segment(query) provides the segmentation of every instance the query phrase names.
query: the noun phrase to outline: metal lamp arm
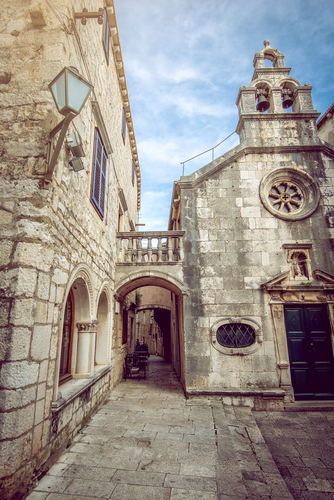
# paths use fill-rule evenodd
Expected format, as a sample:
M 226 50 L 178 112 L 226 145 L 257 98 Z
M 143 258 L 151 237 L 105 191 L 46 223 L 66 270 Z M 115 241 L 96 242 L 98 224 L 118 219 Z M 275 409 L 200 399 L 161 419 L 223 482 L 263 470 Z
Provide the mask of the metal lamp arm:
M 53 153 L 45 178 L 45 183 L 50 183 L 52 179 L 52 176 L 59 154 L 62 146 L 70 123 L 73 119 L 77 115 L 71 112 L 70 112 L 50 133 L 50 140 L 52 146 L 52 139 L 56 133 L 60 131 L 60 135 L 57 142 L 56 147 Z

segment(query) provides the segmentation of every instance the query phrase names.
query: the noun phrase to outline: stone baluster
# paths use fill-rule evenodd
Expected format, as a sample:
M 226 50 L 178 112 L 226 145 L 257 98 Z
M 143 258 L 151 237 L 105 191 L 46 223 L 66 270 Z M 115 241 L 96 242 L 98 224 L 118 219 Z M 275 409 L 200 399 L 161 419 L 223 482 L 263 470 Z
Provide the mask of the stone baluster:
M 128 238 L 128 245 L 127 258 L 127 262 L 132 262 L 133 248 L 133 240 L 132 238 Z
M 142 239 L 143 238 L 139 237 L 137 239 L 137 261 L 138 263 L 142 262 Z
M 167 241 L 168 241 L 167 245 L 167 249 L 168 261 L 172 261 L 173 259 L 173 254 L 172 243 L 172 239 L 169 235 Z
M 183 237 L 181 236 L 177 239 L 179 239 L 179 258 L 182 262 L 184 260 L 184 256 L 183 243 Z
M 158 237 L 158 262 L 162 262 L 162 237 Z
M 117 244 L 118 254 L 118 258 L 119 262 L 124 262 L 123 253 L 123 240 L 122 238 L 118 238 Z
M 148 262 L 152 262 L 152 237 L 148 237 L 147 256 L 148 254 Z

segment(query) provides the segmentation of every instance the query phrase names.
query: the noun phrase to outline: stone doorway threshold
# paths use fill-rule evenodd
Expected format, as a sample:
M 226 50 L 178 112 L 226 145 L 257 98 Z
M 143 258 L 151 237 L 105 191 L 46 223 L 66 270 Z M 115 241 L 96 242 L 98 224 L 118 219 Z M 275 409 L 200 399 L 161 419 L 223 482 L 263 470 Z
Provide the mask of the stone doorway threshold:
M 285 403 L 284 408 L 285 411 L 290 412 L 315 411 L 321 411 L 319 412 L 328 411 L 334 411 L 334 400 L 319 400 L 317 401 L 297 401 L 293 403 Z

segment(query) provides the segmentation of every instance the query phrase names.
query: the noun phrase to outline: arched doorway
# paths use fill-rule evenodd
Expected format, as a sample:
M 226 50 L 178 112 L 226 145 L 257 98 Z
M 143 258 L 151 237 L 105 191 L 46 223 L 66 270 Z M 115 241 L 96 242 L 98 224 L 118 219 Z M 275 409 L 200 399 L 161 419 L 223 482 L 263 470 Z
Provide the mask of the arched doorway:
M 164 358 L 171 364 L 183 386 L 185 385 L 185 357 L 184 338 L 183 315 L 183 295 L 187 294 L 188 290 L 185 284 L 180 280 L 161 272 L 146 272 L 148 273 L 138 272 L 134 273 L 122 279 L 116 286 L 116 299 L 120 304 L 120 310 L 130 309 L 130 305 L 126 303 L 126 297 L 136 290 L 149 287 L 162 288 L 168 291 L 171 297 L 171 307 L 160 307 L 155 304 L 146 304 L 145 308 L 150 312 L 150 316 L 146 317 L 148 322 L 153 317 L 160 327 L 162 333 L 164 346 L 163 353 Z M 133 339 L 133 345 L 128 343 L 128 351 L 134 350 L 134 342 L 138 335 L 138 325 L 136 322 L 135 334 L 126 336 Z M 139 307 L 138 301 L 136 304 L 136 314 Z M 124 316 L 129 317 L 125 314 L 123 317 L 123 329 L 124 327 Z

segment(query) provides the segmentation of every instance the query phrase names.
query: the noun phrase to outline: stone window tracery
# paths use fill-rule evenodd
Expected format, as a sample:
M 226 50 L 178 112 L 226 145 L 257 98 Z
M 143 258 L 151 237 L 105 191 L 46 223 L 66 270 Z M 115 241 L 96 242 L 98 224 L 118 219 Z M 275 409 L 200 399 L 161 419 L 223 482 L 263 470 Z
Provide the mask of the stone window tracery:
M 282 213 L 293 213 L 300 209 L 302 205 L 304 200 L 302 192 L 298 186 L 294 182 L 281 181 L 273 184 L 268 194 L 268 198 L 271 205 L 274 209 Z
M 245 355 L 253 353 L 260 349 L 263 339 L 261 328 L 259 324 L 250 318 L 244 318 L 231 317 L 227 318 L 222 318 L 215 323 L 211 328 L 211 341 L 214 348 L 223 354 L 230 355 Z
M 274 170 L 265 175 L 262 180 L 260 186 L 260 194 L 261 200 L 266 209 L 275 216 L 285 220 L 300 220 L 309 216 L 317 209 L 320 197 L 320 193 L 319 188 L 316 182 L 310 175 L 298 168 L 294 167 L 283 167 Z

